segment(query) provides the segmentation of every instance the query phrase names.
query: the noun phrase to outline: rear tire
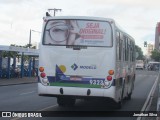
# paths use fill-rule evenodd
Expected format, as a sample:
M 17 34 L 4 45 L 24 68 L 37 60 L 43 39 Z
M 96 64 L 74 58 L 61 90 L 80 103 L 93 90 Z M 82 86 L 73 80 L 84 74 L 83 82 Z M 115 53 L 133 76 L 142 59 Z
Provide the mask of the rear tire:
M 127 94 L 126 100 L 131 100 L 132 91 L 134 90 L 134 83 L 132 83 L 132 87 L 130 92 L 131 93 Z M 135 76 L 134 79 L 135 81 Z
M 121 109 L 122 107 L 123 98 L 125 86 L 125 82 L 124 84 L 125 81 L 123 81 L 123 86 L 121 96 L 120 100 L 117 104 L 116 102 L 116 109 Z
M 75 105 L 76 99 L 68 97 L 57 97 L 57 102 L 59 106 L 64 107 L 66 106 L 71 107 Z
M 122 100 L 117 103 L 116 104 L 116 109 L 121 109 L 122 107 Z
M 126 100 L 131 100 L 131 97 L 132 93 L 129 93 L 126 98 Z

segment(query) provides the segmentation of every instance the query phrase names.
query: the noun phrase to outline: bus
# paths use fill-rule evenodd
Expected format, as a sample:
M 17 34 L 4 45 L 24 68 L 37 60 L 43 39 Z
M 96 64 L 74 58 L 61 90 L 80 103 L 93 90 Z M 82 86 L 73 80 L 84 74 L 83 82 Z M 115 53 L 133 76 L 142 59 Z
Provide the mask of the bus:
M 147 67 L 148 70 L 155 71 L 159 71 L 160 69 L 159 70 L 160 66 L 160 62 L 153 61 L 149 61 Z
M 39 63 L 38 92 L 39 96 L 52 96 L 57 98 L 57 102 L 59 106 L 73 106 L 77 99 L 96 99 L 111 100 L 115 104 L 117 108 L 121 108 L 123 99 L 131 99 L 132 92 L 134 88 L 135 74 L 135 42 L 133 38 L 119 27 L 113 19 L 105 18 L 94 17 L 72 16 L 58 16 L 54 17 L 50 16 L 46 16 L 44 20 L 41 43 L 40 44 Z

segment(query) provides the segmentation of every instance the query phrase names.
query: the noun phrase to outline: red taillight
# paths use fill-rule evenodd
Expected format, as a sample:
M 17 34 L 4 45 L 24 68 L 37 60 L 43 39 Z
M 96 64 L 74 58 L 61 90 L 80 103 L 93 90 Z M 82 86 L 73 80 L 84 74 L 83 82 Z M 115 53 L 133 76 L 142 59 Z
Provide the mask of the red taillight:
M 41 73 L 40 75 L 43 79 L 46 75 L 45 73 Z
M 107 76 L 107 80 L 110 81 L 112 80 L 112 76 Z

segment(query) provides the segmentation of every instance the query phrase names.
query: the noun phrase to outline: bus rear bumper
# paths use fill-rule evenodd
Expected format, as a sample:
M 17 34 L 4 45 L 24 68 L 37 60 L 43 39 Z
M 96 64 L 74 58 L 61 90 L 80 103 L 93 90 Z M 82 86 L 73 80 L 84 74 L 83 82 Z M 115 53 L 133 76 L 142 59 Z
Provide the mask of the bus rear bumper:
M 70 96 L 76 98 L 90 98 L 95 97 L 99 98 L 103 97 L 103 98 L 107 97 L 105 98 L 110 98 L 115 99 L 115 86 L 111 86 L 111 87 L 106 89 L 100 88 L 86 88 L 72 87 L 50 86 L 45 86 L 40 83 L 38 83 L 38 92 L 39 96 L 49 96 L 53 97 L 64 96 Z

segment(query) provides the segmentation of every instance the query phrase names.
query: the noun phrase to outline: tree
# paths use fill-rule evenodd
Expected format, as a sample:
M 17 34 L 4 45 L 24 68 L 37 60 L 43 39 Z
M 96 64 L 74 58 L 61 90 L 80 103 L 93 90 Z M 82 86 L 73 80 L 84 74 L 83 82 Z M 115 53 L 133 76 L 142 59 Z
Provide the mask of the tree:
M 17 57 L 21 56 L 17 53 L 19 52 L 13 51 L 2 51 L 1 55 L 2 53 L 2 57 L 9 57 L 13 58 L 19 56 Z M 29 46 L 29 44 L 28 44 L 24 46 L 12 44 L 9 46 L 19 47 L 28 48 Z M 27 60 L 29 59 L 29 56 L 24 56 L 24 59 Z M 36 47 L 31 45 L 32 47 L 30 48 L 35 49 L 36 49 Z
M 151 58 L 158 62 L 160 61 L 160 52 L 158 52 L 155 48 L 153 52 L 152 50 L 152 53 Z
M 142 50 L 139 46 L 135 45 L 135 51 L 138 52 L 138 57 L 135 59 L 140 60 L 144 60 L 144 56 Z
M 2 57 L 9 57 L 13 58 L 17 56 L 18 56 L 18 52 L 12 51 L 2 51 Z M 11 44 L 11 46 L 16 46 L 12 44 Z

